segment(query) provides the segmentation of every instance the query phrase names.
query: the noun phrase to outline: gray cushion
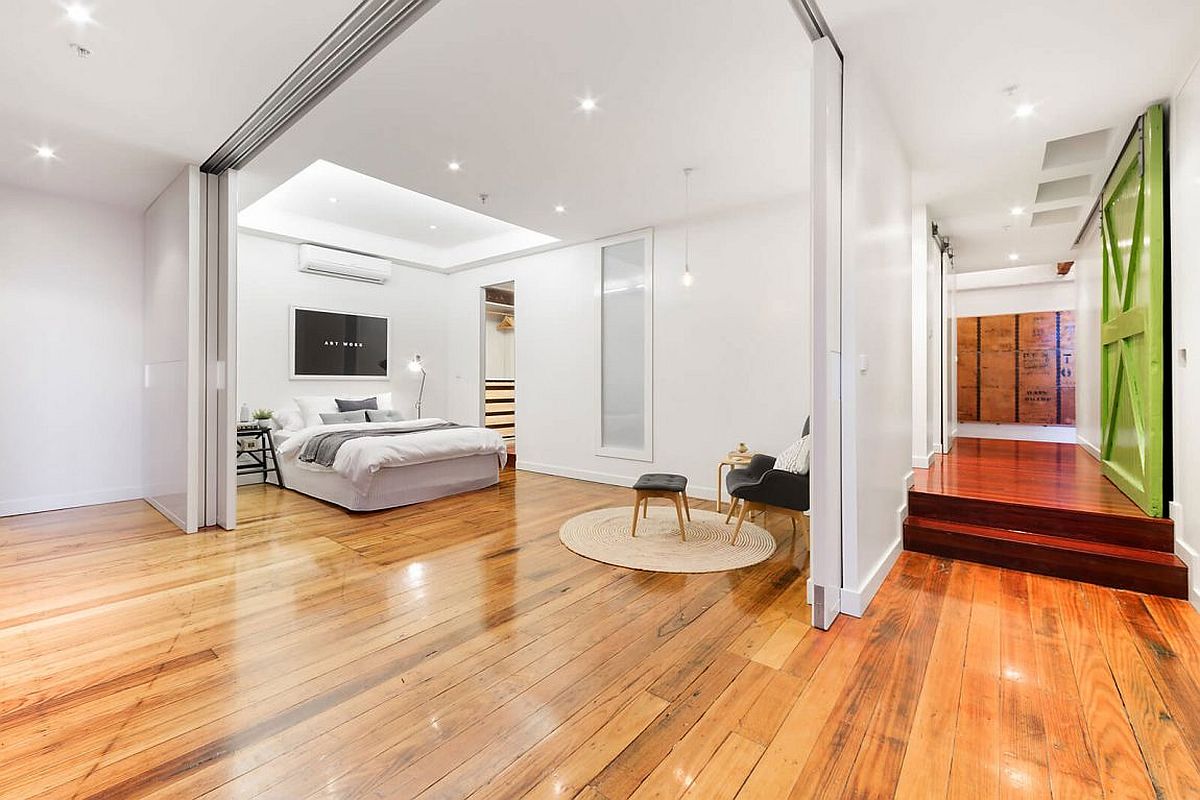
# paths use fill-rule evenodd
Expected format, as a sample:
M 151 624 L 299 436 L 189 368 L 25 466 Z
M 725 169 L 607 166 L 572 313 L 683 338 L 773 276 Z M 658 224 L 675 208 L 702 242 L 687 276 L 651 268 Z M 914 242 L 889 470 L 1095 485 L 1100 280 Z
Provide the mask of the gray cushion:
M 663 473 L 651 473 L 641 475 L 632 487 L 636 490 L 668 491 L 681 492 L 685 491 L 687 484 L 687 478 L 682 475 Z
M 369 422 L 397 422 L 405 420 L 400 412 L 395 410 L 383 410 L 369 409 L 365 411 Z
M 354 400 L 334 399 L 339 412 L 346 412 L 359 410 L 378 409 L 377 397 L 372 397 L 360 400 Z
M 367 422 L 367 411 L 363 410 L 358 411 L 336 412 L 330 412 L 320 413 L 320 418 L 323 424 L 359 423 L 363 422 Z

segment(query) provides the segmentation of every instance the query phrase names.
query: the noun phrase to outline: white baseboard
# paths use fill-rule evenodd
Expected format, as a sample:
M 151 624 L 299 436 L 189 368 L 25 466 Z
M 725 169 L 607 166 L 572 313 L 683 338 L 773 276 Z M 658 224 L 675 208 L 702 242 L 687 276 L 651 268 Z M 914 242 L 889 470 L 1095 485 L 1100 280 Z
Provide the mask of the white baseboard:
M 162 504 L 153 498 L 149 497 L 144 497 L 145 502 L 186 533 L 192 533 L 196 532 L 195 530 L 189 531 L 187 527 L 186 521 L 181 518 Z
M 568 478 L 590 482 L 626 487 L 631 487 L 638 478 L 611 473 L 523 461 L 518 456 L 517 470 Z M 689 497 L 716 501 L 716 487 L 701 486 L 689 483 L 687 490 Z M 723 498 L 727 500 L 727 496 L 723 494 Z
M 852 616 L 861 617 L 878 591 L 882 583 L 898 559 L 903 548 L 901 537 L 897 537 L 884 555 L 871 570 L 860 586 L 854 590 L 843 588 L 841 592 L 841 611 Z
M 983 438 L 1028 441 L 1039 441 L 1074 444 L 1077 440 L 1077 430 L 1072 426 L 1052 426 L 1032 424 L 982 423 L 961 423 L 955 435 L 964 438 Z
M 912 470 L 906 474 L 905 479 L 905 490 L 906 492 L 910 489 L 915 485 L 915 474 Z M 903 507 L 906 509 L 906 503 Z M 903 516 L 900 518 L 903 519 Z
M 11 516 L 95 505 L 141 499 L 144 490 L 140 487 L 122 487 L 84 492 L 23 498 L 0 501 L 0 517 Z
M 1077 444 L 1096 459 L 1101 460 L 1100 448 L 1081 436 L 1077 435 Z
M 1185 528 L 1183 506 L 1176 501 L 1170 501 L 1168 508 L 1169 516 L 1174 523 L 1175 536 L 1174 547 L 1175 554 L 1187 565 L 1189 580 L 1189 600 L 1193 607 L 1200 611 L 1200 553 L 1180 537 Z
M 916 455 L 913 456 L 912 465 L 915 468 L 927 469 L 932 468 L 937 450 L 931 450 L 926 456 Z

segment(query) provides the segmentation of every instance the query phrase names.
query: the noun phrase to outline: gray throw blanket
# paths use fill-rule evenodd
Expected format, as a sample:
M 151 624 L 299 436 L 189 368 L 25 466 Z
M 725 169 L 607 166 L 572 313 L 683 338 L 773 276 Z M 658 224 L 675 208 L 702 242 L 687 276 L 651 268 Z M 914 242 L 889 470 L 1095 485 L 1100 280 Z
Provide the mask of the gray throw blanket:
M 464 427 L 455 423 L 448 422 L 422 428 L 390 428 L 370 430 L 341 430 L 315 434 L 303 446 L 298 456 L 299 460 L 306 463 L 316 463 L 326 467 L 332 467 L 338 452 L 345 443 L 352 440 L 366 437 L 393 436 Z

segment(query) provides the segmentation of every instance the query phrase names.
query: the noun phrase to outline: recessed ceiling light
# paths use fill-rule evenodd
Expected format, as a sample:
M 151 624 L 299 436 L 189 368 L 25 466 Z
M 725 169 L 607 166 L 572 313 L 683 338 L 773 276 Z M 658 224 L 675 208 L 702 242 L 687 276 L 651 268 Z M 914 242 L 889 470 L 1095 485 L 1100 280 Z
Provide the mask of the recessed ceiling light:
M 563 214 L 567 211 L 564 205 L 559 204 L 554 207 L 555 212 L 559 214 Z
M 462 166 L 461 163 L 456 160 L 452 160 L 447 165 L 448 169 L 455 172 L 460 171 Z
M 1017 106 L 1014 110 L 1014 116 L 1017 118 L 1027 118 L 1032 116 L 1035 111 L 1035 105 L 1028 103 L 1024 103 Z
M 586 97 L 579 100 L 579 109 L 585 112 L 592 112 L 598 108 L 597 101 L 591 97 Z
M 435 224 L 430 224 L 429 227 L 430 230 L 437 230 L 438 226 Z
M 55 158 L 55 153 L 54 149 L 45 145 L 36 147 L 36 155 L 40 158 L 47 160 Z
M 1010 209 L 1011 215 L 1015 216 L 1019 216 L 1024 213 L 1024 208 L 1019 206 L 1015 206 Z
M 339 198 L 332 196 L 328 198 L 329 203 L 333 204 L 337 204 L 338 203 L 338 199 Z
M 1019 260 L 1020 257 L 1018 253 L 1012 252 L 1014 253 L 1010 253 L 1008 257 L 1010 261 L 1015 261 Z
M 73 3 L 65 7 L 65 12 L 68 19 L 72 22 L 78 24 L 88 24 L 93 22 L 92 12 L 89 8 L 79 3 Z

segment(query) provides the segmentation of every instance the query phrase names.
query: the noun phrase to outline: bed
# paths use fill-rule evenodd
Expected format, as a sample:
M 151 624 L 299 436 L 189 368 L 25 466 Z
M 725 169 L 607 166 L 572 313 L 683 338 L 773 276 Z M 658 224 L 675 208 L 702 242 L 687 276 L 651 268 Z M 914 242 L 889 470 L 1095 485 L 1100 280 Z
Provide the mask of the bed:
M 378 422 L 314 425 L 291 431 L 279 431 L 275 437 L 281 470 L 288 488 L 354 511 L 368 511 L 403 506 L 495 485 L 507 460 L 507 449 L 500 434 L 483 428 L 455 425 L 437 417 L 395 422 Z

